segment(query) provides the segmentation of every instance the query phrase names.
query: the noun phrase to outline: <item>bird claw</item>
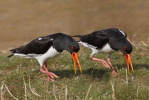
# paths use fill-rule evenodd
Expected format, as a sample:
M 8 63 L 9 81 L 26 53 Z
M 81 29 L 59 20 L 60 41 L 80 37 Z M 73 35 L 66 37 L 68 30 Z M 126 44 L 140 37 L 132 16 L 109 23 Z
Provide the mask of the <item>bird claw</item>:
M 55 74 L 51 72 L 48 72 L 46 73 L 48 77 L 48 81 L 54 81 L 54 78 L 58 78 L 59 77 Z
M 112 71 L 112 75 L 117 76 L 119 74 L 115 71 Z

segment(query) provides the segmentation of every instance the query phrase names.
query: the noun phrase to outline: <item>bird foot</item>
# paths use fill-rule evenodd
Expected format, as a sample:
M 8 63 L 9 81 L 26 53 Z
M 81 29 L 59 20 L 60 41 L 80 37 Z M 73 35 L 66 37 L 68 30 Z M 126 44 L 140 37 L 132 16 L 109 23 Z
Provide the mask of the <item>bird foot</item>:
M 112 75 L 117 76 L 119 74 L 115 71 L 112 71 Z
M 48 77 L 48 81 L 54 81 L 54 78 L 58 78 L 59 77 L 55 74 L 51 72 L 47 72 L 45 73 Z
M 59 77 L 55 74 L 51 72 L 50 73 L 46 67 L 44 67 L 44 70 L 41 66 L 40 68 L 40 72 L 41 72 L 47 75 L 48 77 L 48 81 L 54 81 L 54 78 L 58 78 Z

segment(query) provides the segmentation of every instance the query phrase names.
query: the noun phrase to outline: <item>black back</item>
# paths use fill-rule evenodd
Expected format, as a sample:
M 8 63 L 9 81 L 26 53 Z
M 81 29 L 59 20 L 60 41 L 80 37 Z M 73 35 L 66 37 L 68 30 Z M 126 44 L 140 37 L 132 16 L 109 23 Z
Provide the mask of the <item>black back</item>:
M 124 53 L 131 53 L 132 49 L 132 46 L 130 42 L 126 39 L 127 35 L 125 32 L 123 32 L 116 28 L 110 28 L 108 29 L 107 29 L 99 31 L 92 32 L 91 34 L 83 35 L 85 36 L 80 36 L 80 41 L 85 42 L 92 45 L 96 46 L 97 48 L 101 48 L 107 43 L 109 43 L 111 48 L 114 50 L 120 50 Z M 124 49 L 125 46 L 125 51 Z
M 109 38 L 104 34 L 103 34 L 99 31 L 100 32 L 96 31 L 90 34 L 86 35 L 80 37 L 80 41 L 84 42 L 97 47 L 98 48 L 104 47 L 102 46 L 105 45 L 109 40 Z M 99 35 L 99 33 L 100 33 L 100 34 Z
M 68 35 L 61 33 L 57 33 L 55 34 L 54 34 L 46 36 L 40 37 L 36 39 L 33 40 L 29 43 L 24 46 L 23 46 L 10 50 L 12 53 L 31 54 L 29 53 L 38 54 L 43 54 L 52 46 L 59 52 L 63 52 L 61 51 L 66 50 L 72 53 L 73 52 L 78 52 L 80 48 L 79 47 L 78 43 L 71 37 Z M 12 55 L 14 54 L 10 55 L 10 58 Z
M 12 53 L 16 53 L 27 54 L 35 53 L 33 54 L 42 54 L 46 52 L 53 43 L 52 42 L 49 38 L 45 37 L 41 37 L 40 36 L 41 40 L 38 38 L 33 40 L 29 43 L 23 46 L 21 46 L 17 48 L 10 50 Z

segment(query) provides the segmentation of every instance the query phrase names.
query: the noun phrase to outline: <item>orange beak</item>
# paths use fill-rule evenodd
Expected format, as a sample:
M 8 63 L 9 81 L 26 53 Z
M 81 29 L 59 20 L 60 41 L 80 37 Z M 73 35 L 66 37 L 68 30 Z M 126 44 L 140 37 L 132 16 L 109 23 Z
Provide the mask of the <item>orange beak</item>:
M 130 54 L 125 54 L 126 63 L 127 67 L 128 73 L 130 72 L 130 66 L 132 70 L 132 72 L 134 72 L 132 63 L 131 56 Z
M 79 61 L 78 56 L 78 54 L 74 52 L 72 53 L 72 57 L 74 65 L 74 71 L 76 75 L 76 61 L 78 63 L 78 67 L 79 67 L 81 74 L 82 72 L 82 68 Z

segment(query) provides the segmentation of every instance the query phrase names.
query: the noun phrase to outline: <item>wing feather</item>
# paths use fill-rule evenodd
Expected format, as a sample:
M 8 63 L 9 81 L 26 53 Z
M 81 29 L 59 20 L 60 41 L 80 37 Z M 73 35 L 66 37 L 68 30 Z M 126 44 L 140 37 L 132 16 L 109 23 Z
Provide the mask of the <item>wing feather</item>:
M 21 46 L 21 47 L 10 50 L 12 53 L 16 53 L 29 54 L 33 53 L 34 54 L 44 54 L 46 51 L 47 53 L 47 51 L 51 46 L 53 44 L 51 39 L 48 37 L 42 37 L 35 39 L 29 43 L 24 46 Z
M 109 39 L 104 33 L 103 35 L 101 31 L 96 31 L 92 33 L 84 36 L 82 38 L 81 36 L 81 41 L 84 42 L 85 42 L 89 44 L 97 47 L 98 48 L 102 48 L 109 40 Z

